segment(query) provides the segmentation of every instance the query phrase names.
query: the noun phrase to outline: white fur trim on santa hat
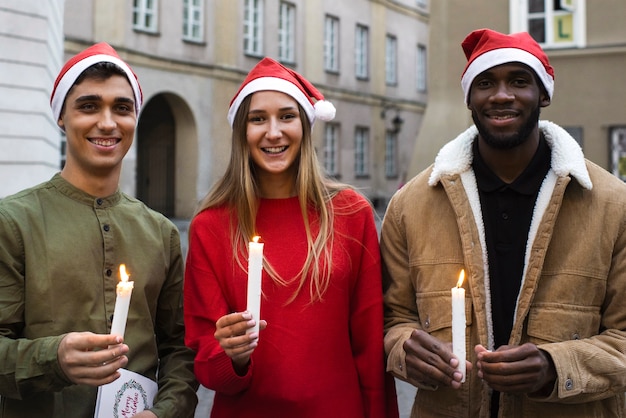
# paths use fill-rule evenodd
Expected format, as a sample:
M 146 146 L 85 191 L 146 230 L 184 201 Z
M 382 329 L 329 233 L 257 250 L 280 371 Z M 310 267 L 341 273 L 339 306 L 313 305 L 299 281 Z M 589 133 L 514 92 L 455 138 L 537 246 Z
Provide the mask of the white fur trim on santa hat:
M 56 87 L 54 94 L 51 100 L 51 106 L 55 122 L 59 120 L 62 107 L 68 92 L 74 84 L 76 80 L 86 69 L 95 64 L 101 62 L 109 62 L 117 65 L 124 71 L 131 85 L 133 91 L 135 102 L 135 112 L 138 116 L 142 103 L 142 94 L 137 80 L 132 71 L 124 61 L 113 56 L 105 54 L 98 54 L 89 56 L 73 65 L 63 76 Z
M 313 105 L 300 88 L 285 79 L 274 77 L 261 77 L 253 80 L 246 84 L 241 90 L 237 96 L 233 101 L 229 109 L 227 118 L 230 125 L 232 127 L 237 112 L 244 99 L 249 95 L 259 91 L 278 91 L 287 94 L 296 100 L 304 109 L 311 124 L 315 121 L 316 115 Z
M 469 93 L 472 82 L 477 75 L 491 68 L 505 63 L 518 62 L 528 65 L 536 73 L 546 90 L 551 99 L 554 91 L 554 80 L 551 75 L 547 72 L 542 62 L 534 55 L 524 50 L 516 48 L 501 48 L 488 51 L 474 59 L 463 75 L 461 82 L 466 104 L 469 102 Z

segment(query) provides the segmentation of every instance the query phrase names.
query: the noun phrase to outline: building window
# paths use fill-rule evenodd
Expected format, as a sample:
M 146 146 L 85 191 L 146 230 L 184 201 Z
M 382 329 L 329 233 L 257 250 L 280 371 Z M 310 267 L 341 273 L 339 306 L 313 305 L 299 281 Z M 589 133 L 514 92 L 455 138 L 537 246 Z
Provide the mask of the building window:
M 158 15 L 158 0 L 133 0 L 133 29 L 143 31 L 156 33 L 158 29 L 157 21 Z
M 584 47 L 586 42 L 585 16 L 586 0 L 510 0 L 511 14 L 511 32 L 527 31 L 538 43 L 547 48 Z
M 397 167 L 397 163 L 398 157 L 397 153 L 398 133 L 395 131 L 388 130 L 386 133 L 385 142 L 385 176 L 388 178 L 395 178 L 398 176 Z
M 425 8 L 428 6 L 428 0 L 416 0 L 417 7 L 418 6 Z
M 288 63 L 295 63 L 295 5 L 281 1 L 280 5 L 279 18 L 279 28 L 278 51 L 279 60 Z
M 327 174 L 335 177 L 339 175 L 338 162 L 338 156 L 339 140 L 338 136 L 339 132 L 339 125 L 330 123 L 325 124 L 324 143 L 324 167 Z
M 368 40 L 369 36 L 367 27 L 363 25 L 356 25 L 355 44 L 355 74 L 357 78 L 364 79 L 368 78 Z
M 186 40 L 196 42 L 202 42 L 204 34 L 204 0 L 184 0 L 183 5 L 183 39 Z
M 426 46 L 418 44 L 417 48 L 416 69 L 416 81 L 417 91 L 422 93 L 426 92 L 427 88 L 427 53 Z
M 396 37 L 391 35 L 386 35 L 385 62 L 385 77 L 387 85 L 397 85 L 397 41 Z
M 245 0 L 244 9 L 244 52 L 249 55 L 259 56 L 263 54 L 263 0 Z
M 324 46 L 324 67 L 326 71 L 333 72 L 339 72 L 339 20 L 338 18 L 327 15 L 325 19 Z
M 626 125 L 621 127 L 614 127 L 610 129 L 610 144 L 612 160 L 612 172 L 623 181 L 626 181 Z
M 355 133 L 355 165 L 354 169 L 356 177 L 366 177 L 369 173 L 369 129 L 364 127 L 357 127 Z

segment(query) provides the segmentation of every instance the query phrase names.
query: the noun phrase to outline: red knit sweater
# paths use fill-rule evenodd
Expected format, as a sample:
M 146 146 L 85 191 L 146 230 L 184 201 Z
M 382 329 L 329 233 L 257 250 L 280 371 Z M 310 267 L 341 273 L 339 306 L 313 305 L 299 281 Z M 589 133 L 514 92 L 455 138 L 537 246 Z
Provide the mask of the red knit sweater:
M 285 304 L 294 291 L 306 254 L 306 238 L 297 198 L 281 199 L 262 199 L 257 218 L 257 230 L 264 244 L 264 255 L 282 278 L 294 278 L 287 287 L 275 283 L 264 271 L 262 280 L 263 292 L 260 317 L 268 322 L 267 328 L 260 333 L 259 344 L 251 356 L 251 364 L 246 376 L 240 377 L 234 371 L 231 362 L 214 337 L 216 320 L 228 313 L 245 311 L 247 275 L 233 259 L 229 226 L 230 222 L 228 210 L 221 208 L 204 210 L 192 222 L 185 280 L 184 307 L 187 344 L 196 351 L 195 372 L 200 383 L 216 392 L 211 417 L 372 418 L 397 417 L 397 407 L 393 382 L 384 371 L 382 293 L 378 239 L 370 206 L 354 191 L 344 190 L 332 201 L 336 208 L 351 206 L 350 214 L 337 214 L 334 223 L 333 270 L 331 282 L 322 302 L 311 303 L 307 285 L 294 302 Z

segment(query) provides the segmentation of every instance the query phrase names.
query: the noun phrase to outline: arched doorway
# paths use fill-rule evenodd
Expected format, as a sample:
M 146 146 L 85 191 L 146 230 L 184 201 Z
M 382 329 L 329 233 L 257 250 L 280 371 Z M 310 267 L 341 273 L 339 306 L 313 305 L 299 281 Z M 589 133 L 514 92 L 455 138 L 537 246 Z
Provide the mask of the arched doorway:
M 176 130 L 174 114 L 167 100 L 160 94 L 151 99 L 143 108 L 137 129 L 137 198 L 141 200 L 151 208 L 171 218 L 175 216 L 176 181 L 175 176 L 176 148 Z
M 138 124 L 136 139 L 135 195 L 150 207 L 170 218 L 189 219 L 193 213 L 197 204 L 196 189 L 198 174 L 198 138 L 197 127 L 193 113 L 186 101 L 176 94 L 165 92 L 154 96 L 143 107 Z

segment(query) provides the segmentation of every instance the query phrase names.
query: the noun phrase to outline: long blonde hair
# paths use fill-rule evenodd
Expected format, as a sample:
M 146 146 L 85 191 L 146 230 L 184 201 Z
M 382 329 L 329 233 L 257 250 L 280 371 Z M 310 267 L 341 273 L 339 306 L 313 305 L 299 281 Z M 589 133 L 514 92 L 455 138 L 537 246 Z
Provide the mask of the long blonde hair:
M 302 128 L 302 138 L 299 157 L 294 162 L 297 166 L 296 187 L 300 208 L 304 221 L 308 247 L 307 256 L 300 272 L 300 280 L 296 290 L 287 303 L 292 302 L 304 287 L 308 277 L 310 277 L 309 291 L 311 302 L 322 299 L 330 283 L 332 265 L 332 245 L 334 240 L 333 221 L 335 213 L 331 201 L 338 192 L 351 186 L 334 181 L 322 174 L 311 138 L 311 125 L 302 107 L 298 104 Z M 246 138 L 248 113 L 252 94 L 243 100 L 234 119 L 232 135 L 232 148 L 229 163 L 225 173 L 200 203 L 196 214 L 208 208 L 225 206 L 231 209 L 231 231 L 233 254 L 239 265 L 245 270 L 241 260 L 247 253 L 246 245 L 256 233 L 256 218 L 259 201 L 258 181 Z M 315 237 L 311 230 L 308 212 L 310 207 L 319 215 L 319 231 Z M 264 267 L 273 280 L 283 285 L 289 284 L 286 279 L 279 276 L 268 262 L 264 259 Z M 235 216 L 238 222 L 234 222 Z

